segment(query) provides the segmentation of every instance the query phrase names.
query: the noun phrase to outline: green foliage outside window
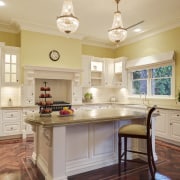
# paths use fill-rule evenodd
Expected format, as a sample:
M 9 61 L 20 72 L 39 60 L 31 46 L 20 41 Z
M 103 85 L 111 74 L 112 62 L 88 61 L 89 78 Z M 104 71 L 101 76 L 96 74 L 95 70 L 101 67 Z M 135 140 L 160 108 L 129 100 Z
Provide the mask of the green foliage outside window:
M 165 67 L 161 67 L 152 69 L 152 94 L 155 95 L 171 95 L 171 84 L 172 70 L 172 66 L 163 66 Z
M 152 82 L 148 85 L 151 89 L 151 95 L 171 95 L 171 87 L 172 81 L 171 83 L 172 71 L 172 67 L 170 64 L 169 66 L 165 66 L 148 70 L 134 71 L 132 74 L 132 82 L 133 94 L 147 94 L 148 82 Z M 149 73 L 149 78 L 148 76 Z

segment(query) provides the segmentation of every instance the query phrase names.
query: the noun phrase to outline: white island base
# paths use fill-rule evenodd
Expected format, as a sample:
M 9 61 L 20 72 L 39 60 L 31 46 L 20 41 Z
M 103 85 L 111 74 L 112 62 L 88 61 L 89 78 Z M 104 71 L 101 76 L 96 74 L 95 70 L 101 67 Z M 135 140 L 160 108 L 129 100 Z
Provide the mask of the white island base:
M 52 127 L 44 128 L 40 125 L 34 125 L 33 127 L 35 133 L 34 150 L 32 157 L 34 162 L 38 167 L 44 175 L 46 180 L 67 180 L 68 176 L 69 176 L 85 172 L 118 163 L 117 145 L 118 139 L 118 131 L 119 127 L 125 124 L 134 123 L 144 123 L 142 119 L 140 120 L 124 120 L 104 122 L 94 123 L 88 123 L 73 125 L 56 126 Z M 140 144 L 138 140 L 128 141 L 128 146 L 138 150 L 146 151 L 146 144 L 140 140 Z M 157 160 L 157 157 L 155 153 L 155 149 L 154 134 L 153 135 L 153 148 L 155 160 Z M 132 159 L 138 157 L 136 156 L 131 157 L 131 154 L 128 154 L 128 158 Z

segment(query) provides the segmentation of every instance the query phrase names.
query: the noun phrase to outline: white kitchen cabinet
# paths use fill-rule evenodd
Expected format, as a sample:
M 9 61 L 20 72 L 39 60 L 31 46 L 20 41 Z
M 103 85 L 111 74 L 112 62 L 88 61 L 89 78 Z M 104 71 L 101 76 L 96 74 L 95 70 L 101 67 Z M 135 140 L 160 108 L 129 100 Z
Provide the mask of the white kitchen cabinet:
M 26 69 L 25 67 L 24 69 L 24 83 L 21 90 L 22 94 L 21 103 L 23 106 L 33 106 L 35 103 L 35 86 L 34 71 Z
M 91 62 L 91 85 L 92 87 L 96 87 L 100 86 L 100 87 L 104 86 L 104 60 L 101 58 L 96 57 L 92 57 Z
M 164 140 L 168 142 L 173 143 L 180 145 L 180 110 L 172 110 L 158 109 L 157 111 L 159 114 L 160 115 L 156 117 L 156 137 Z
M 105 70 L 104 77 L 104 84 L 106 87 L 110 87 L 114 86 L 113 82 L 114 72 L 114 60 L 111 58 L 105 58 L 104 61 Z
M 118 87 L 118 88 L 127 86 L 127 77 L 125 65 L 127 57 L 122 57 L 114 59 L 110 58 L 102 58 L 90 56 L 87 56 L 83 55 L 82 58 L 82 66 L 83 70 L 82 79 L 82 87 Z
M 160 109 L 156 110 L 156 112 L 157 113 L 160 115 L 156 117 L 155 126 L 156 137 L 157 136 L 166 138 L 170 138 L 168 137 L 169 121 L 168 114 L 168 110 L 165 110 Z
M 5 46 L 3 47 L 2 48 L 2 54 L 1 58 L 2 66 L 2 84 L 5 85 L 11 86 L 14 85 L 19 85 L 20 83 L 20 71 L 19 64 L 20 48 L 17 47 Z
M 116 86 L 123 87 L 127 87 L 127 72 L 125 66 L 125 65 L 127 58 L 125 57 L 119 57 L 121 58 L 116 58 L 114 61 L 114 69 L 113 80 L 113 84 Z
M 22 134 L 22 128 L 21 130 L 22 120 L 22 113 L 21 115 L 22 111 L 20 110 L 2 110 L 2 134 L 0 135 L 5 136 L 13 135 Z
M 31 125 L 26 123 L 25 120 L 27 117 L 31 117 L 35 115 L 34 114 L 39 112 L 39 107 L 37 106 L 33 107 L 27 107 L 23 108 L 23 114 L 22 112 L 23 117 L 22 124 L 21 130 L 22 129 L 23 138 L 26 138 L 27 135 L 31 135 L 33 134 L 32 127 Z
M 180 142 L 180 111 L 171 110 L 170 117 L 170 133 L 169 131 L 171 139 L 175 141 Z
M 82 70 L 83 68 L 82 77 L 82 86 L 85 87 L 89 87 L 91 86 L 91 82 L 90 78 L 91 74 L 90 68 L 91 70 L 91 56 L 89 56 L 83 55 L 82 58 Z

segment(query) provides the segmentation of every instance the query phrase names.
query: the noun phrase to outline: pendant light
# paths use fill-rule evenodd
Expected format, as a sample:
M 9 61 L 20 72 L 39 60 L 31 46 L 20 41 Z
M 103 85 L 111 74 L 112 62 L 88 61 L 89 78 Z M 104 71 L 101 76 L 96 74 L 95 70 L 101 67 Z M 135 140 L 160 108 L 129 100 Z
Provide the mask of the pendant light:
M 73 33 L 78 29 L 79 25 L 79 21 L 77 17 L 75 17 L 74 12 L 72 1 L 73 0 L 64 0 L 64 3 L 63 3 L 61 15 L 58 17 L 57 18 L 56 23 L 57 21 L 57 26 L 60 31 L 65 33 L 68 34 Z
M 122 20 L 121 14 L 118 8 L 118 3 L 119 5 L 120 0 L 115 0 L 115 1 L 117 4 L 117 10 L 114 14 L 113 25 L 112 23 L 112 28 L 108 30 L 108 34 L 110 41 L 115 42 L 113 43 L 118 43 L 124 41 L 126 39 L 127 35 L 127 29 L 125 29 L 123 25 Z

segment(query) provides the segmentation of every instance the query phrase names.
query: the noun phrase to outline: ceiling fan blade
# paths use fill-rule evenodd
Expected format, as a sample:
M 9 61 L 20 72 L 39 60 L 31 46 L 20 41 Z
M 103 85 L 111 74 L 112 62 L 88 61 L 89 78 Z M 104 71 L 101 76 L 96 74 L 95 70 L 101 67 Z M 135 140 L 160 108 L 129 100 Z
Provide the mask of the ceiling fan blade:
M 127 30 L 136 26 L 144 22 L 144 20 L 141 21 L 126 28 L 126 30 Z

